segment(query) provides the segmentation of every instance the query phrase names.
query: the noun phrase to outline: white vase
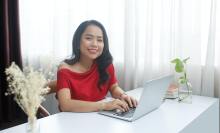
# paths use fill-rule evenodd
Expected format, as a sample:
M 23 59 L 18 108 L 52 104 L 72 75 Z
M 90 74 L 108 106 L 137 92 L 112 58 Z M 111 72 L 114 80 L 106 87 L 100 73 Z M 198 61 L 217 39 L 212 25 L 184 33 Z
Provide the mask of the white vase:
M 37 119 L 35 115 L 34 117 L 28 117 L 28 121 L 26 127 L 26 132 L 29 133 L 40 133 L 40 124 Z

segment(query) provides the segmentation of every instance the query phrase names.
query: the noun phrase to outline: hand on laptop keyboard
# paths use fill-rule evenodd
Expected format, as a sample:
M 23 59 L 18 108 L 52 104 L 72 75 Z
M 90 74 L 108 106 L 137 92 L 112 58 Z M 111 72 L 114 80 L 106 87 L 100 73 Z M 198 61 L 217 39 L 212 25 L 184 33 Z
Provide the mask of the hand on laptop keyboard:
M 121 116 L 123 116 L 132 117 L 136 108 L 129 108 L 129 110 L 125 112 L 120 111 L 122 110 L 116 109 L 114 115 Z
M 129 112 L 133 112 L 131 111 L 136 109 L 134 108 L 129 108 L 129 110 L 124 112 L 119 109 L 115 109 L 115 113 L 118 114 L 126 113 Z
M 125 101 L 128 105 L 130 108 L 136 107 L 138 103 L 136 99 L 131 96 L 130 96 L 125 93 L 124 93 L 120 96 L 120 100 Z
M 104 106 L 104 110 L 113 110 L 117 109 L 123 112 L 130 110 L 129 109 L 129 108 L 128 104 L 124 101 L 117 99 L 112 100 L 114 101 L 106 102 Z

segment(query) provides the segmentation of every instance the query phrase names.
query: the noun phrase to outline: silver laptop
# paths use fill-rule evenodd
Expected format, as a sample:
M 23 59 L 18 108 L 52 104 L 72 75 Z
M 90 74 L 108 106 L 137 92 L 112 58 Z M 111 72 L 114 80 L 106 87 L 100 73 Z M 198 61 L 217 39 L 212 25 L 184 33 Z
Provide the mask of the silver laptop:
M 138 106 L 135 108 L 131 108 L 129 111 L 125 112 L 116 112 L 115 110 L 109 111 L 100 111 L 99 114 L 100 114 L 116 118 L 128 121 L 133 121 L 151 112 L 159 107 L 162 103 L 167 89 L 169 85 L 173 79 L 173 75 L 168 75 L 170 76 L 165 76 L 160 78 L 149 81 L 145 84 L 144 84 L 140 99 L 139 98 Z

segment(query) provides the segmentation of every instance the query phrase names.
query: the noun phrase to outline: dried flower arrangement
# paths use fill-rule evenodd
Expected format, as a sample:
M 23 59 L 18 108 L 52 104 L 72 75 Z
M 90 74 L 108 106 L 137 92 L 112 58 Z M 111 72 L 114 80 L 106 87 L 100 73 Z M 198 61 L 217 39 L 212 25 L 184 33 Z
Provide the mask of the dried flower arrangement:
M 35 71 L 30 67 L 27 68 L 22 72 L 18 66 L 13 62 L 12 63 L 6 70 L 7 79 L 9 86 L 8 91 L 7 89 L 6 95 L 14 95 L 14 99 L 17 103 L 27 115 L 28 117 L 28 121 L 30 122 L 31 126 L 35 126 L 34 125 L 36 121 L 36 114 L 41 102 L 45 100 L 44 96 L 47 94 L 50 88 L 46 87 L 45 89 L 44 85 L 48 82 L 45 78 L 41 72 Z M 30 127 L 32 131 L 34 127 Z

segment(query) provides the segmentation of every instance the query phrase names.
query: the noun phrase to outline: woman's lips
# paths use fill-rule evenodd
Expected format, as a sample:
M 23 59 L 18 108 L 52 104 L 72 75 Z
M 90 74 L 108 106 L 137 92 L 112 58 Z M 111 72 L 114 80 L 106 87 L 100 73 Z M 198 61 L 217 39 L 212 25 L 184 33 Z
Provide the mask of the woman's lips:
M 99 49 L 88 49 L 89 52 L 93 54 L 96 54 L 98 50 Z

